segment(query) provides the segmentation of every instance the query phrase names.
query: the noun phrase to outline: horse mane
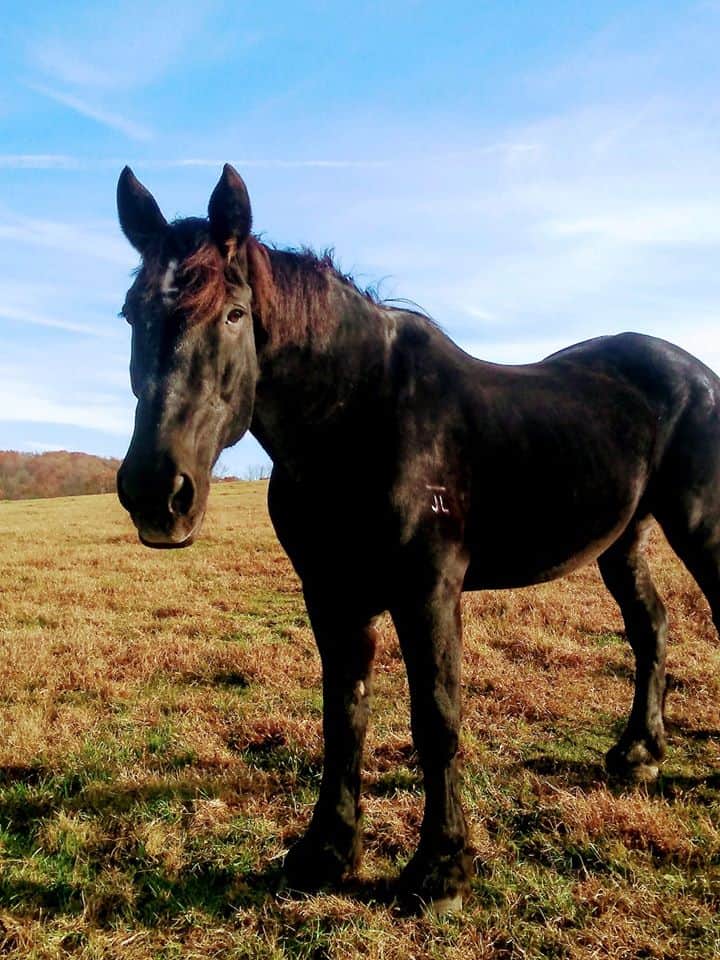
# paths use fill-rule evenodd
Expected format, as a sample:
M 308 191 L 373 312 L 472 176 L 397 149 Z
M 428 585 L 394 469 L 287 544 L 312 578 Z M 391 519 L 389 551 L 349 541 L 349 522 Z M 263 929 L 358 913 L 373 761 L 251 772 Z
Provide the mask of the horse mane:
M 323 338 L 332 324 L 332 312 L 329 308 L 330 282 L 332 277 L 346 280 L 335 267 L 329 251 L 318 257 L 309 250 L 282 250 L 268 246 L 251 236 L 247 243 L 249 278 L 253 293 L 254 308 L 271 344 L 280 345 L 291 342 L 301 342 L 308 337 Z
M 334 264 L 331 250 L 318 255 L 308 249 L 282 250 L 264 243 L 251 235 L 244 246 L 247 259 L 247 279 L 253 291 L 253 312 L 271 345 L 280 346 L 289 343 L 301 343 L 309 338 L 322 339 L 330 330 L 334 321 L 329 302 L 333 277 L 375 303 L 379 301 L 372 290 L 360 290 L 351 276 L 341 272 Z M 173 223 L 162 249 L 146 260 L 143 270 L 147 290 L 160 287 L 169 259 L 179 260 L 174 280 L 179 292 L 175 307 L 189 325 L 201 324 L 219 313 L 231 289 L 246 282 L 233 249 L 226 256 L 210 238 L 204 221 L 189 219 Z

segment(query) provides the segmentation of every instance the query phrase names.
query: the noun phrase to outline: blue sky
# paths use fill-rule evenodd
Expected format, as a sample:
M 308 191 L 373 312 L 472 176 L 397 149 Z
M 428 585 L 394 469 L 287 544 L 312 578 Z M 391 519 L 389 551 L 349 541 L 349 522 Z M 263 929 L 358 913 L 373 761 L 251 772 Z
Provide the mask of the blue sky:
M 250 188 L 257 230 L 281 245 L 334 246 L 340 266 L 385 294 L 417 300 L 466 349 L 489 360 L 529 362 L 575 340 L 631 328 L 681 343 L 720 372 L 720 2 L 450 2 L 445 5 L 418 0 L 249 4 L 235 0 L 93 3 L 35 1 L 4 11 L 0 67 L 0 448 L 39 450 L 60 447 L 122 457 L 131 432 L 133 404 L 128 382 L 129 330 L 117 316 L 136 257 L 116 226 L 115 182 L 126 162 L 154 193 L 167 217 L 202 214 L 224 161 L 235 163 Z M 224 469 L 238 473 L 266 458 L 251 438 L 223 455 Z

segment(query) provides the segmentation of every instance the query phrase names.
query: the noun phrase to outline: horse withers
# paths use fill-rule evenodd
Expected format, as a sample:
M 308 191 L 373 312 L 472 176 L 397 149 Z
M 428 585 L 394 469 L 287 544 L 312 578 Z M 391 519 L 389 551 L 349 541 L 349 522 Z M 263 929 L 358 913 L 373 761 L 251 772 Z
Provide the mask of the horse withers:
M 419 847 L 401 875 L 400 890 L 413 902 L 431 904 L 438 911 L 457 909 L 468 891 L 471 862 L 456 763 L 460 714 L 461 592 L 550 581 L 596 559 L 605 583 L 620 606 L 636 662 L 635 697 L 625 731 L 606 757 L 610 772 L 635 779 L 656 777 L 665 748 L 663 717 L 666 614 L 643 557 L 643 539 L 654 516 L 710 602 L 716 625 L 720 622 L 720 380 L 684 350 L 654 338 L 628 333 L 579 343 L 536 364 L 505 366 L 479 361 L 462 352 L 426 315 L 380 303 L 336 270 L 328 257 L 271 248 L 251 235 L 251 205 L 243 179 L 227 164 L 210 198 L 208 217 L 166 221 L 153 197 L 125 167 L 118 183 L 119 224 L 143 259 L 122 311 L 132 326 L 131 382 L 137 401 L 134 436 L 118 476 L 118 492 L 144 543 L 153 547 L 187 547 L 197 535 L 205 513 L 211 470 L 222 450 L 250 429 L 274 462 L 267 501 L 275 529 L 299 576 L 323 666 L 325 757 L 319 797 L 307 833 L 290 850 L 283 865 L 290 886 L 310 889 L 337 882 L 356 867 L 360 854 L 360 777 L 378 614 L 391 612 L 409 677 L 413 736 L 423 773 L 426 798 Z

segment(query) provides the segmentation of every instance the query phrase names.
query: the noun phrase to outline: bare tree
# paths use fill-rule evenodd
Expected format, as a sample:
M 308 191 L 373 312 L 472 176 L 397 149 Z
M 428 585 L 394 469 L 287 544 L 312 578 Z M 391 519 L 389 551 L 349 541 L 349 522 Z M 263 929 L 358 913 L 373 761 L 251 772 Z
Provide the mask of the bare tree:
M 269 478 L 272 468 L 272 464 L 268 463 L 261 464 L 253 464 L 246 467 L 242 477 L 243 480 L 248 481 L 252 481 L 263 480 Z

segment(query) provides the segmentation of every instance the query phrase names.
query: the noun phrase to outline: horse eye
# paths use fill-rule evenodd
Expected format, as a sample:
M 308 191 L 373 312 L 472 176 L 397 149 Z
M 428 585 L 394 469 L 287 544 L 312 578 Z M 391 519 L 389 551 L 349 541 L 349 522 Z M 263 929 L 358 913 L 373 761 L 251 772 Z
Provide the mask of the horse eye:
M 229 324 L 235 324 L 241 321 L 245 315 L 245 310 L 240 308 L 234 308 L 228 312 L 225 322 Z

